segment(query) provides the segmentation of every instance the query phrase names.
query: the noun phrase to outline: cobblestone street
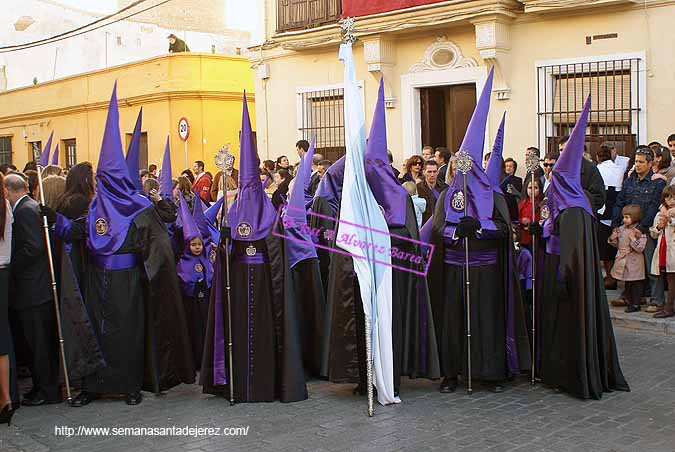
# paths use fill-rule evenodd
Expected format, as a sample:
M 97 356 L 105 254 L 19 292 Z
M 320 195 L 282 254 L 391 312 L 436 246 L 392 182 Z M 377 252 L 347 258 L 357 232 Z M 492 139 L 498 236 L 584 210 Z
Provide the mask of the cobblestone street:
M 403 403 L 398 406 L 384 407 L 377 405 L 375 418 L 366 418 L 366 401 L 351 394 L 352 387 L 319 382 L 309 383 L 310 400 L 295 404 L 267 403 L 230 405 L 224 400 L 202 395 L 198 386 L 182 386 L 158 398 L 145 392 L 144 402 L 138 407 L 127 406 L 120 400 L 97 401 L 83 408 L 70 408 L 65 404 L 34 408 L 21 408 L 15 416 L 11 427 L 0 426 L 0 450 L 4 452 L 91 451 L 227 451 L 346 451 L 441 450 L 464 451 L 660 451 L 675 451 L 675 337 L 648 335 L 616 328 L 623 369 L 633 392 L 606 394 L 601 401 L 582 402 L 563 394 L 556 394 L 540 385 L 532 389 L 527 381 L 518 381 L 501 395 L 478 390 L 470 397 L 461 391 L 443 396 L 436 391 L 438 383 L 421 380 L 404 382 L 401 392 Z M 55 435 L 55 426 L 142 427 L 200 426 L 205 427 L 250 427 L 246 436 L 136 436 L 65 437 Z

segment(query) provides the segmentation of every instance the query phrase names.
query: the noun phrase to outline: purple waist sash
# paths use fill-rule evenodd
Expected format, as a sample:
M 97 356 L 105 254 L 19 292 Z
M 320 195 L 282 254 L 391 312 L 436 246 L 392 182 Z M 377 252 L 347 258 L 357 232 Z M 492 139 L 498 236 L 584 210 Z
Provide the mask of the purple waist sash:
M 112 255 L 94 255 L 94 264 L 97 268 L 105 270 L 122 270 L 135 267 L 138 263 L 138 257 L 134 254 L 116 254 Z
M 556 255 L 560 255 L 560 241 L 559 236 L 553 235 L 552 235 L 547 239 L 546 244 L 546 252 L 549 254 Z
M 469 251 L 469 266 L 478 266 L 493 265 L 497 263 L 498 257 L 498 250 L 494 249 L 489 249 L 487 250 Z M 457 250 L 459 249 L 446 248 L 444 255 L 444 263 L 451 265 L 464 266 L 466 263 L 466 257 L 463 249 Z
M 265 253 L 259 252 L 255 252 L 257 253 L 252 255 L 242 254 L 237 254 L 234 259 L 238 262 L 251 265 L 263 264 L 267 261 L 267 257 Z

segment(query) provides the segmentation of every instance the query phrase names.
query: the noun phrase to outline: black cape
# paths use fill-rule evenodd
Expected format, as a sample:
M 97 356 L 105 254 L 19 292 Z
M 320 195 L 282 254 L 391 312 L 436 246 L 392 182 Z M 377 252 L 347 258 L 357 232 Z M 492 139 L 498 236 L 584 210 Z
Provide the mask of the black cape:
M 581 208 L 568 208 L 559 214 L 555 230 L 560 239 L 560 255 L 549 254 L 545 255 L 541 330 L 542 338 L 541 365 L 541 378 L 544 383 L 561 387 L 576 397 L 583 399 L 601 399 L 602 393 L 614 390 L 629 391 L 629 386 L 623 375 L 619 361 L 599 259 L 595 220 Z
M 294 299 L 289 296 L 291 280 L 287 271 L 282 240 L 271 233 L 264 239 L 253 242 L 234 241 L 230 261 L 234 396 L 236 402 L 254 402 L 279 400 L 283 402 L 304 401 L 308 397 L 303 370 L 300 334 L 295 315 L 297 311 Z M 229 385 L 231 381 L 228 369 L 228 358 L 227 340 L 228 335 L 225 254 L 224 248 L 220 247 L 217 253 L 214 280 L 212 286 L 208 321 L 200 379 L 204 392 L 229 398 Z M 267 253 L 267 263 L 254 265 L 242 263 L 234 255 L 244 253 L 249 245 L 255 247 L 257 252 Z M 225 358 L 224 368 L 227 375 L 226 384 L 214 384 L 214 355 L 216 351 Z M 224 340 L 216 345 L 216 321 L 222 329 Z M 222 303 L 222 317 L 216 317 L 216 303 Z
M 70 380 L 75 381 L 99 371 L 106 366 L 105 360 L 86 304 L 80 290 L 80 284 L 87 259 L 86 244 L 82 235 L 88 202 L 84 197 L 73 196 L 69 200 L 69 204 L 59 212 L 76 223 L 73 233 L 63 237 L 53 234 L 55 238 L 53 242 L 54 246 L 55 256 L 59 256 L 58 286 L 59 302 L 64 343 L 64 352 Z
M 320 215 L 308 215 L 308 223 L 310 227 L 319 229 L 323 231 L 335 231 L 337 224 L 333 219 L 337 213 L 333 211 L 324 197 L 314 197 L 312 204 L 311 211 Z M 316 250 L 319 263 L 320 271 L 325 298 L 327 299 L 328 291 L 328 285 L 332 254 L 328 249 L 317 247 Z M 330 234 L 324 233 L 319 235 L 318 244 L 328 248 L 333 247 Z
M 429 293 L 425 278 L 409 271 L 394 268 L 392 275 L 392 337 L 394 357 L 394 386 L 399 388 L 401 376 L 434 378 L 439 378 L 438 350 Z M 331 253 L 327 306 L 326 335 L 328 352 L 325 366 L 330 380 L 337 383 L 358 382 L 365 379 L 365 352 L 363 310 L 358 281 L 353 270 L 352 258 L 339 253 Z M 406 207 L 406 226 L 399 228 L 390 228 L 391 233 L 416 240 L 420 240 L 412 200 L 408 198 Z M 392 237 L 392 245 L 403 251 L 421 257 L 420 247 L 405 240 Z M 392 259 L 391 263 L 423 272 L 424 265 Z
M 158 393 L 183 383 L 194 383 L 195 375 L 181 297 L 168 235 L 154 208 L 147 208 L 135 217 L 119 253 L 135 253 L 139 259 L 139 265 L 131 269 L 105 272 L 94 267 L 90 255 L 83 253 L 82 269 L 91 269 L 78 276 L 74 265 L 62 265 L 61 284 L 61 304 L 74 307 L 83 299 L 87 315 L 86 323 L 81 312 L 79 325 L 64 335 L 76 335 L 77 350 L 70 350 L 70 360 L 80 360 L 80 364 L 72 368 L 82 367 L 83 388 L 96 392 L 128 392 L 141 389 Z M 131 368 L 121 368 L 116 364 L 129 362 L 128 355 L 133 355 Z M 102 351 L 106 366 L 102 367 L 97 349 Z M 86 229 L 80 224 L 80 233 L 83 238 Z M 103 318 L 109 323 L 106 328 Z
M 288 265 L 288 261 L 285 256 L 286 272 L 288 278 L 284 285 L 285 289 L 285 299 L 294 300 L 295 313 L 293 317 L 298 328 L 303 365 L 307 376 L 314 377 L 325 377 L 322 368 L 324 348 L 324 328 L 326 304 L 322 284 L 319 260 L 315 258 L 306 259 L 297 263 L 292 269 Z M 283 251 L 287 254 L 287 241 L 284 241 Z

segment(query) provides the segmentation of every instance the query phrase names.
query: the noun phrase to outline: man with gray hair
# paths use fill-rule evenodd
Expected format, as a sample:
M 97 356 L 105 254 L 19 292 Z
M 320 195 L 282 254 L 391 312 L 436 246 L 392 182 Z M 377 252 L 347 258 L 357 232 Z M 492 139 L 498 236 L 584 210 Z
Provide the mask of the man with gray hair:
M 319 168 L 321 163 L 324 159 L 323 154 L 315 153 L 312 160 L 312 172 L 308 189 L 310 193 L 313 197 L 319 185 L 320 179 Z
M 28 183 L 20 174 L 10 174 L 5 177 L 4 184 L 8 194 L 7 198 L 12 208 L 14 217 L 12 245 L 10 309 L 14 312 L 20 324 L 23 335 L 30 349 L 30 367 L 33 383 L 32 389 L 24 395 L 22 405 L 33 406 L 60 402 L 58 340 L 55 315 L 52 300 L 50 272 L 38 203 L 29 196 Z

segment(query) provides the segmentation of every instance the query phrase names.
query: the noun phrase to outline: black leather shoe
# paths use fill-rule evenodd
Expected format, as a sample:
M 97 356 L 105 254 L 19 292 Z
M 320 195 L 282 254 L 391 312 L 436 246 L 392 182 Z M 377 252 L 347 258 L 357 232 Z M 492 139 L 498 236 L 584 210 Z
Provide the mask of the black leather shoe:
M 90 403 L 98 398 L 96 394 L 90 392 L 83 391 L 76 397 L 71 401 L 71 407 L 82 407 Z
M 505 391 L 505 387 L 503 385 L 499 384 L 487 384 L 487 386 L 486 386 L 489 391 L 495 393 L 500 393 Z
M 366 386 L 359 383 L 353 390 L 353 395 L 358 395 L 362 396 L 366 395 Z
M 454 393 L 457 387 L 457 380 L 454 380 L 446 377 L 442 381 L 439 390 L 442 393 Z
M 22 399 L 27 399 L 34 398 L 37 392 L 38 392 L 37 388 L 33 387 L 32 389 L 22 395 Z
M 625 310 L 626 313 L 630 313 L 639 312 L 640 310 L 640 305 L 629 305 Z
M 23 406 L 39 406 L 44 405 L 48 403 L 47 399 L 39 391 L 29 395 L 29 397 L 24 398 L 21 402 Z
M 128 405 L 137 405 L 141 403 L 142 401 L 142 395 L 140 391 L 138 391 L 133 393 L 127 394 L 125 402 Z

